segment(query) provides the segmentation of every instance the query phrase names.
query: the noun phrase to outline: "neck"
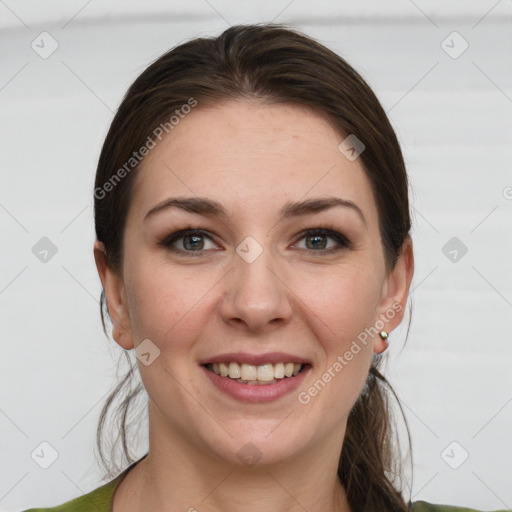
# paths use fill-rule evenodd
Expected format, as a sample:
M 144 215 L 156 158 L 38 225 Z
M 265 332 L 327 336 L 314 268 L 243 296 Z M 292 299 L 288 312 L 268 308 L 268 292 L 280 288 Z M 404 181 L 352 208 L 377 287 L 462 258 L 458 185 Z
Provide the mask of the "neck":
M 124 490 L 115 496 L 114 512 L 143 512 L 151 509 L 160 512 L 237 512 L 248 509 L 252 512 L 267 512 L 271 510 L 277 512 L 351 512 L 344 489 L 337 476 L 338 457 L 341 450 L 340 436 L 335 440 L 322 440 L 322 444 L 275 464 L 247 466 L 231 463 L 214 455 L 206 448 L 179 438 L 177 434 L 163 436 L 164 428 L 155 429 L 152 421 L 158 413 L 150 414 L 150 453 L 132 469 L 119 487 L 123 486 Z M 334 441 L 338 442 L 338 446 L 333 446 Z

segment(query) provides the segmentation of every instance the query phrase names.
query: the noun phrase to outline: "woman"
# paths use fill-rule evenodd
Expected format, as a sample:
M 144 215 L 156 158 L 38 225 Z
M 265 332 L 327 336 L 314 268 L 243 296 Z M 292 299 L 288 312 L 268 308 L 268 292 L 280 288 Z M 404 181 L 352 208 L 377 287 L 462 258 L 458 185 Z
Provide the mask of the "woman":
M 388 336 L 402 321 L 414 268 L 406 170 L 397 138 L 378 100 L 363 79 L 340 57 L 313 40 L 281 25 L 232 26 L 217 38 L 196 39 L 176 47 L 155 61 L 131 86 L 112 123 L 100 156 L 94 190 L 96 236 L 94 253 L 114 338 L 125 351 L 135 349 L 142 381 L 149 398 L 149 452 L 137 462 L 130 459 L 123 422 L 121 433 L 126 456 L 132 464 L 113 480 L 94 491 L 53 510 L 67 511 L 89 510 L 123 512 L 166 511 L 294 510 L 351 512 L 440 511 L 457 509 L 420 502 L 410 504 L 400 483 L 404 475 L 393 438 L 389 395 L 392 389 L 379 371 Z M 101 435 L 104 419 L 119 386 L 104 407 L 98 428 Z M 123 404 L 125 414 L 139 388 Z

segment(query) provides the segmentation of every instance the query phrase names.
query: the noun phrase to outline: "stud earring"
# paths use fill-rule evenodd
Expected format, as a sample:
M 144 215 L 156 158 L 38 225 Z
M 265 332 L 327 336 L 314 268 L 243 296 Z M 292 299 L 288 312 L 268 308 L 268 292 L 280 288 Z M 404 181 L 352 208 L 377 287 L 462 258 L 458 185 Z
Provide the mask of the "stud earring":
M 385 341 L 386 345 L 383 351 L 381 352 L 383 352 L 387 349 L 389 345 L 388 338 L 389 336 L 387 332 L 385 331 L 381 331 L 379 334 L 380 338 Z

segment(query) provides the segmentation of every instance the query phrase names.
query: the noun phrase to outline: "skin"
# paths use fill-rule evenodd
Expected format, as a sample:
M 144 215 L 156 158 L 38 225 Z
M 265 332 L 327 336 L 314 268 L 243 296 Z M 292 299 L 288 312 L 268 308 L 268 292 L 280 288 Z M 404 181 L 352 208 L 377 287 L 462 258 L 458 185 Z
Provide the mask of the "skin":
M 120 346 L 129 351 L 148 338 L 161 352 L 150 365 L 138 364 L 150 400 L 149 455 L 129 472 L 114 494 L 114 512 L 196 510 L 205 511 L 351 511 L 336 473 L 349 412 L 363 388 L 373 354 L 382 352 L 387 345 L 378 335 L 373 337 L 331 381 L 305 405 L 298 402 L 296 395 L 312 386 L 363 331 L 398 303 L 402 308 L 383 328 L 390 333 L 402 320 L 413 271 L 412 242 L 408 236 L 393 272 L 386 270 L 375 199 L 359 158 L 350 162 L 337 148 L 343 138 L 323 117 L 305 107 L 242 101 L 195 108 L 148 154 L 137 177 L 124 235 L 124 260 L 121 276 L 106 266 L 103 244 L 95 242 L 94 255 L 113 319 L 113 337 Z M 240 351 L 256 353 L 283 351 L 310 359 L 313 367 L 299 390 L 266 405 L 243 403 L 219 392 L 205 375 L 198 361 L 223 353 Z M 229 214 L 224 220 L 170 208 L 144 219 L 147 212 L 165 198 L 205 196 L 221 203 Z M 362 210 L 366 225 L 352 208 L 337 207 L 299 217 L 280 219 L 279 211 L 286 202 L 333 196 L 351 200 Z M 182 237 L 172 245 L 188 253 L 181 255 L 157 244 L 164 236 L 189 227 L 206 231 L 200 256 Z M 338 252 L 322 255 L 304 231 L 323 227 L 343 233 L 354 245 L 345 248 L 327 234 L 320 239 L 321 248 L 341 247 Z M 264 251 L 250 264 L 235 252 L 238 245 L 251 235 Z M 248 441 L 257 447 L 262 457 L 255 466 L 246 466 L 236 455 Z

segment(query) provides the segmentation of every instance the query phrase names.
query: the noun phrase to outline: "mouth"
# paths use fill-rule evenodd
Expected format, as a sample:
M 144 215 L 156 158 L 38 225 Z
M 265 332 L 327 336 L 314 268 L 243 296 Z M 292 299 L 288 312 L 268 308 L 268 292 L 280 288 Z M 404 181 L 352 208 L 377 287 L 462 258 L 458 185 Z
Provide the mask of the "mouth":
M 300 374 L 307 371 L 312 366 L 308 363 L 288 362 L 267 363 L 259 365 L 242 363 L 234 361 L 227 361 L 218 363 L 207 363 L 203 365 L 206 369 L 220 377 L 242 384 L 250 386 L 266 386 L 289 380 L 293 380 Z

